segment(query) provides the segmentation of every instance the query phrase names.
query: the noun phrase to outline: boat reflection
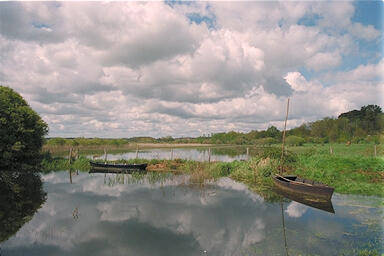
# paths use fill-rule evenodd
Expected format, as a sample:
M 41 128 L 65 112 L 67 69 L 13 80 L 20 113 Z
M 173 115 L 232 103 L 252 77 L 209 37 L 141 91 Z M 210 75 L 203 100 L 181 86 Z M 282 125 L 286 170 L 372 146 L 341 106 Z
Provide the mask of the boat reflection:
M 322 198 L 311 196 L 303 195 L 295 193 L 290 193 L 284 190 L 279 189 L 274 187 L 273 191 L 281 196 L 285 197 L 286 198 L 297 202 L 308 206 L 328 212 L 333 213 L 334 215 L 335 212 L 332 203 L 332 202 L 333 201 Z

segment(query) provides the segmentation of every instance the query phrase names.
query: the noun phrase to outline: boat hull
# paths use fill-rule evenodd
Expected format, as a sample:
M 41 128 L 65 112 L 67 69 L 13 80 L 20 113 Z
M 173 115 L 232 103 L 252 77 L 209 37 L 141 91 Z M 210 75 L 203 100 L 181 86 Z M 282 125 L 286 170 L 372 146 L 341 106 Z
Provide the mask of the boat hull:
M 114 172 L 119 173 L 126 172 L 124 173 L 131 172 L 145 172 L 146 170 L 147 164 L 107 164 L 94 162 L 90 162 L 91 168 L 91 169 L 90 173 L 101 172 L 105 173 Z
M 325 200 L 330 200 L 334 192 L 334 188 L 327 186 L 323 184 L 312 182 L 314 181 L 306 180 L 300 181 L 300 179 L 295 176 L 284 176 L 276 175 L 273 177 L 273 181 L 276 187 L 287 192 L 300 195 L 314 196 L 320 198 L 327 199 Z M 293 177 L 296 177 L 294 181 Z

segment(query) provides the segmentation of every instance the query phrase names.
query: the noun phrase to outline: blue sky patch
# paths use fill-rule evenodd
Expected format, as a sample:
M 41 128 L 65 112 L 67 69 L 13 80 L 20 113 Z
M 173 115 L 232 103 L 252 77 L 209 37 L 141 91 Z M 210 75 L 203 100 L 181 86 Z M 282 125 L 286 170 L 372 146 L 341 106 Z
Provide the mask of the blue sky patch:
M 309 14 L 299 19 L 298 23 L 299 25 L 308 26 L 316 26 L 318 23 L 319 18 L 320 20 L 320 16 L 317 14 Z
M 203 16 L 198 13 L 190 13 L 192 14 L 188 14 L 187 16 L 190 21 L 195 23 L 197 24 L 201 24 L 202 22 L 206 23 L 208 28 L 211 29 L 215 29 L 216 20 L 213 18 L 207 16 Z
M 356 1 L 354 4 L 355 8 L 355 12 L 353 18 L 352 16 L 352 21 L 354 22 L 358 22 L 364 25 L 369 25 L 369 24 L 373 25 L 376 29 L 381 30 L 383 25 L 383 20 L 384 2 L 382 1 Z

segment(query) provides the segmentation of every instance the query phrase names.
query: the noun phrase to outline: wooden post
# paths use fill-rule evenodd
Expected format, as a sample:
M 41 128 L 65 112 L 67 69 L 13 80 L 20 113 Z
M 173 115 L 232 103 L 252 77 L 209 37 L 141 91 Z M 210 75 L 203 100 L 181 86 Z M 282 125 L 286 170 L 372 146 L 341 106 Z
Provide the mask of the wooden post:
M 170 160 L 173 160 L 173 148 L 171 148 L 171 155 Z
M 107 151 L 105 147 L 104 149 L 104 158 L 105 164 L 107 161 Z
M 211 150 L 212 149 L 208 148 L 208 161 L 210 164 L 211 156 Z
M 377 155 L 377 147 L 375 143 L 374 148 L 374 157 L 378 156 Z
M 69 172 L 70 180 L 71 185 L 72 183 L 72 170 L 70 168 Z
M 331 145 L 330 147 L 330 152 L 331 156 L 333 154 L 333 150 Z
M 67 158 L 69 158 L 68 162 L 70 163 L 68 164 L 71 164 L 72 156 L 72 152 L 73 148 L 71 146 L 69 153 L 69 157 Z
M 135 157 L 137 160 L 138 156 L 138 152 L 139 148 L 137 143 L 136 148 L 136 157 Z
M 249 159 L 249 148 L 247 146 L 246 151 L 246 155 L 248 161 Z

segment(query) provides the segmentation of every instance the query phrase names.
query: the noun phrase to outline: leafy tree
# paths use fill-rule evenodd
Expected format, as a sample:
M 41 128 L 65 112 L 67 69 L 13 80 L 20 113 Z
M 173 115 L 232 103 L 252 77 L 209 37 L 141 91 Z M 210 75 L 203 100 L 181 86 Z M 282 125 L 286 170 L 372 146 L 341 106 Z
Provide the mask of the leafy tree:
M 269 137 L 277 139 L 280 139 L 281 135 L 281 132 L 274 126 L 269 127 L 266 131 L 266 136 L 264 137 Z
M 33 166 L 39 163 L 41 159 L 40 151 L 44 140 L 44 136 L 48 131 L 48 126 L 40 117 L 27 103 L 21 96 L 10 88 L 6 87 L 0 86 L 0 169 L 18 168 L 23 167 Z

